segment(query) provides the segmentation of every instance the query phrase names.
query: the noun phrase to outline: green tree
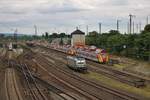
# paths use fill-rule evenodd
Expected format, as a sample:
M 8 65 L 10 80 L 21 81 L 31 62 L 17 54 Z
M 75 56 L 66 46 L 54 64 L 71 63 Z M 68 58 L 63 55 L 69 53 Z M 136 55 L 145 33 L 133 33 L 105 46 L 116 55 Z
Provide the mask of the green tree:
M 64 44 L 62 37 L 59 44 L 62 45 Z
M 123 47 L 126 43 L 126 40 L 124 36 L 120 34 L 116 34 L 118 35 L 114 35 L 108 38 L 107 43 L 109 44 L 107 44 L 111 49 L 112 47 L 112 51 L 116 53 L 120 53 L 123 49 Z
M 142 34 L 140 35 L 140 39 L 139 43 L 141 48 L 140 51 L 141 49 L 141 53 L 140 53 L 142 58 L 145 60 L 148 60 L 148 58 L 150 62 L 150 32 L 146 32 L 148 33 Z
M 49 35 L 49 33 L 47 32 L 45 32 L 45 38 L 48 39 Z
M 97 36 L 98 34 L 98 32 L 94 31 L 88 33 L 90 34 L 88 35 L 93 36 Z
M 115 30 L 110 30 L 109 32 L 109 36 L 114 35 L 120 34 L 119 31 Z
M 58 34 L 56 33 L 52 33 L 51 37 L 54 38 L 58 38 Z
M 144 29 L 145 33 L 150 32 L 150 24 L 147 24 Z
M 60 33 L 59 37 L 62 38 L 63 38 L 67 35 L 64 33 Z

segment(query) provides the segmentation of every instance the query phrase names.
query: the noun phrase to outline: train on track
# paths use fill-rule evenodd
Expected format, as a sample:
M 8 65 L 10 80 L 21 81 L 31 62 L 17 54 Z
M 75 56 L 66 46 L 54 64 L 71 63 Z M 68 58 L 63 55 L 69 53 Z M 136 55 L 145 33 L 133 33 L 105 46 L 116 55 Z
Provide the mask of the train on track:
M 72 69 L 77 71 L 86 72 L 87 71 L 86 60 L 85 59 L 81 57 L 71 56 L 67 56 L 67 66 Z
M 75 48 L 64 46 L 60 46 L 56 47 L 54 46 L 50 46 L 50 48 L 64 53 L 74 56 L 74 55 L 85 58 L 86 59 L 94 61 L 100 63 L 105 63 L 109 62 L 109 56 L 107 52 L 105 52 L 107 51 L 103 49 L 89 50 L 91 49 L 79 48 Z
M 105 51 L 107 50 L 103 49 L 97 48 L 93 46 L 77 47 L 73 47 L 69 45 L 64 45 L 62 46 L 53 44 L 39 43 L 35 42 L 37 43 L 31 42 L 27 42 L 28 47 L 29 46 L 34 45 L 43 46 L 47 48 L 48 48 L 61 52 L 65 53 L 69 55 L 82 57 L 86 59 L 100 63 L 108 63 L 109 61 L 109 54 Z

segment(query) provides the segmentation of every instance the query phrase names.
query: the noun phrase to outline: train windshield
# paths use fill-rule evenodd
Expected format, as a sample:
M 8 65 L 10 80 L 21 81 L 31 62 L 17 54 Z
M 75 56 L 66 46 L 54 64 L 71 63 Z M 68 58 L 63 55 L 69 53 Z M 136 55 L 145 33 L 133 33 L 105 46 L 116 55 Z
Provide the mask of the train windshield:
M 77 62 L 75 63 L 79 66 L 83 66 L 83 68 L 86 64 L 86 62 L 84 58 L 78 58 Z
M 84 59 L 86 58 L 78 57 L 77 60 L 82 61 L 86 60 Z
M 77 62 L 77 64 L 85 64 L 85 62 Z

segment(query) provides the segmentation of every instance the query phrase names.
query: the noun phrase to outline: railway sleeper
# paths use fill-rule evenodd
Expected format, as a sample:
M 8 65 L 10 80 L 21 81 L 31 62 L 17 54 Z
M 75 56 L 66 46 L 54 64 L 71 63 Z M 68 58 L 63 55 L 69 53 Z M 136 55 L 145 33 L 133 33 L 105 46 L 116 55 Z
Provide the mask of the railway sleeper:
M 145 81 L 123 81 L 126 83 L 130 84 L 130 85 L 138 88 L 146 86 L 145 85 Z
M 134 84 L 134 86 L 138 88 L 146 86 L 145 85 L 145 81 L 135 81 Z
M 25 95 L 28 96 L 32 96 L 32 93 L 30 91 L 32 90 L 28 89 L 25 89 L 24 92 Z M 44 89 L 40 89 L 41 92 L 42 90 L 44 94 L 48 94 L 48 90 Z M 31 89 L 35 91 L 37 90 L 35 89 Z

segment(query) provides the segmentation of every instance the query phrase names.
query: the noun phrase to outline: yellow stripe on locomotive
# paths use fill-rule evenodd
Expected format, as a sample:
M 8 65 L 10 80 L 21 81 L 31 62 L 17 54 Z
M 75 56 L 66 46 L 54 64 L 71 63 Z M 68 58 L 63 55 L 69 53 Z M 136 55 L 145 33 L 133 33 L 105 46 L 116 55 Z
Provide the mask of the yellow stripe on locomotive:
M 97 57 L 99 62 L 102 63 L 103 61 L 101 54 L 98 54 Z
M 99 53 L 97 56 L 98 62 L 103 63 L 107 63 L 109 60 L 109 55 L 107 54 L 103 54 Z

